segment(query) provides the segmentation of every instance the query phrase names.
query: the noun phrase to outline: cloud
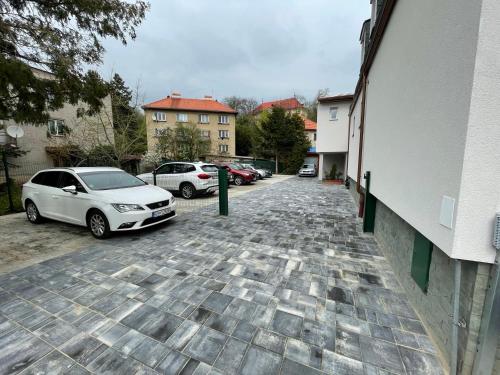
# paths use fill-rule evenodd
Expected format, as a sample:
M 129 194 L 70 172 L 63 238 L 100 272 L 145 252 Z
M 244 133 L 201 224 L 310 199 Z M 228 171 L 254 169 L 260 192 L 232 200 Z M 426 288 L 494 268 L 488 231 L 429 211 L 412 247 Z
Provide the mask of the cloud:
M 342 1 L 333 0 L 151 0 L 151 9 L 137 33 L 137 38 L 125 46 L 115 41 L 105 41 L 106 52 L 103 65 L 99 68 L 104 77 L 109 77 L 113 71 L 119 73 L 132 88 L 139 82 L 146 102 L 164 97 L 174 90 L 179 91 L 186 97 L 200 97 L 206 94 L 212 94 L 219 98 L 232 95 L 247 96 L 265 100 L 300 94 L 312 98 L 319 88 L 329 87 L 332 93 L 352 91 L 356 83 L 360 63 L 359 32 L 363 20 L 369 17 L 369 0 Z

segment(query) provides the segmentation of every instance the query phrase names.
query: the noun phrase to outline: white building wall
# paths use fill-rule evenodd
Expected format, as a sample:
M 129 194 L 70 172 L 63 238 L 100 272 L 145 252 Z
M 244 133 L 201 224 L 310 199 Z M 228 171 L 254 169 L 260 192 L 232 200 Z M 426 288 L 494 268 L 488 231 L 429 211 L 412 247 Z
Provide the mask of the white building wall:
M 349 109 L 351 101 L 344 102 L 318 103 L 317 128 L 317 133 L 316 150 L 318 153 L 325 152 L 347 152 L 348 142 L 347 137 L 348 133 Z M 333 121 L 329 119 L 329 111 L 330 107 L 338 107 L 337 120 Z
M 471 100 L 464 161 L 461 178 L 461 187 L 456 214 L 455 235 L 452 257 L 488 262 L 493 262 L 495 253 L 491 244 L 493 233 L 493 220 L 496 212 L 500 212 L 500 125 L 499 121 L 500 99 L 500 53 L 498 47 L 500 43 L 500 2 L 496 0 L 482 0 L 482 7 Z
M 465 0 L 422 0 L 418 1 L 402 0 L 397 3 L 370 71 L 366 99 L 366 114 L 363 171 L 372 171 L 371 191 L 376 197 L 450 256 L 453 248 L 454 230 L 439 224 L 442 196 L 448 196 L 458 200 L 467 131 L 479 22 L 480 2 Z M 357 147 L 352 144 L 351 153 L 357 153 Z M 350 160 L 349 167 L 351 176 L 353 164 Z
M 348 167 L 348 175 L 352 180 L 357 181 L 358 161 L 359 150 L 360 130 L 361 108 L 361 97 L 359 97 L 355 104 L 350 120 L 349 139 Z M 364 181 L 362 178 L 362 182 Z

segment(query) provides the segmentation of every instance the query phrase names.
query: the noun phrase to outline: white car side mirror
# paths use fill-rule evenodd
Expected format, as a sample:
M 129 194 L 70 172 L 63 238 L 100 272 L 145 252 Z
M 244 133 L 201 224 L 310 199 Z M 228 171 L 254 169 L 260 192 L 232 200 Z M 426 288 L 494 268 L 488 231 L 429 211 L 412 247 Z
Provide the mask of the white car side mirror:
M 77 194 L 77 190 L 75 185 L 71 185 L 69 186 L 64 187 L 61 189 L 65 192 L 67 192 L 73 194 Z

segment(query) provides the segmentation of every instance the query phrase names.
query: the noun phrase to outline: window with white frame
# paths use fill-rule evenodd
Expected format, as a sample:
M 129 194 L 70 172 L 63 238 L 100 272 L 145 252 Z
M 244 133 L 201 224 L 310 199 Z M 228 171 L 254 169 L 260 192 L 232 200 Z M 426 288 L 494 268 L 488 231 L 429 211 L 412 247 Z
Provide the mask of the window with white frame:
M 335 121 L 339 118 L 337 118 L 338 107 L 330 107 L 329 112 L 329 117 L 330 121 Z
M 66 134 L 67 133 L 67 129 L 65 125 L 64 120 L 56 119 L 52 119 L 48 121 L 48 131 L 51 136 L 62 136 Z
M 204 138 L 209 138 L 210 136 L 210 131 L 208 130 L 202 130 L 201 132 L 201 136 Z
M 229 149 L 229 146 L 226 144 L 220 144 L 219 147 L 219 152 L 222 153 L 227 153 Z
M 219 115 L 218 118 L 218 123 L 221 124 L 229 124 L 228 116 L 226 115 Z
M 205 124 L 209 123 L 209 115 L 207 114 L 200 114 L 199 117 L 199 123 Z
M 176 116 L 176 121 L 179 122 L 188 122 L 188 115 L 185 113 L 178 113 Z
M 162 122 L 166 122 L 166 113 L 164 112 L 154 112 L 153 115 L 153 120 L 155 121 Z
M 155 137 L 158 137 L 166 135 L 166 133 L 167 129 L 163 128 L 155 128 Z
M 229 138 L 229 131 L 227 130 L 219 130 L 219 138 L 223 139 L 228 138 Z

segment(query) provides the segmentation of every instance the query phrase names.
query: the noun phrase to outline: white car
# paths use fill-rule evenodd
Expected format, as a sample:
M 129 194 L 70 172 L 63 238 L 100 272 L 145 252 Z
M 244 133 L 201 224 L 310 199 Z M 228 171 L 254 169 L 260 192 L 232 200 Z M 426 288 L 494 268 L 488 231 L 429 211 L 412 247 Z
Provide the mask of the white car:
M 147 227 L 167 221 L 176 216 L 175 210 L 176 206 L 175 199 L 172 194 L 159 187 L 150 185 L 118 168 L 92 167 L 58 168 L 43 170 L 34 175 L 31 180 L 23 185 L 22 194 L 22 202 L 26 212 L 28 220 L 33 223 L 40 223 L 43 218 L 47 218 L 88 227 L 93 235 L 99 239 L 108 237 L 112 231 L 128 231 Z
M 299 176 L 310 176 L 314 177 L 317 176 L 317 172 L 316 165 L 314 164 L 304 164 L 300 169 L 298 173 Z
M 188 163 L 190 162 L 169 162 L 162 165 L 152 172 L 138 175 L 137 177 L 151 184 L 154 184 L 154 174 L 156 174 L 156 185 L 172 192 L 180 192 L 181 196 L 186 199 L 191 199 L 198 195 L 208 194 L 212 194 L 218 191 L 218 168 L 213 164 L 198 162 Z

